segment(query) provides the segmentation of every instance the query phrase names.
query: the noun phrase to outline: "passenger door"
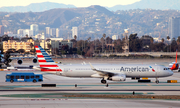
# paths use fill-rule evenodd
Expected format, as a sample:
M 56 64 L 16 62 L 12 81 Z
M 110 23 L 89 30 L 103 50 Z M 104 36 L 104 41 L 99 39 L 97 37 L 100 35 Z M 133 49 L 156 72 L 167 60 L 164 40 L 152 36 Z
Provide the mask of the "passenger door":
M 59 72 L 61 72 L 61 68 L 60 67 L 56 67 L 56 74 L 58 75 L 62 74 Z

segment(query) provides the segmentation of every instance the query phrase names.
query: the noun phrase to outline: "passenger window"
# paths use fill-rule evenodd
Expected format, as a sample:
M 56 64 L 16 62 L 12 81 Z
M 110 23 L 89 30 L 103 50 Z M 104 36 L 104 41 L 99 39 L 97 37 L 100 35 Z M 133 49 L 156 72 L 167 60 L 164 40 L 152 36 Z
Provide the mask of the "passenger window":
M 24 79 L 24 76 L 21 76 L 21 79 Z
M 14 79 L 14 76 L 11 76 L 11 79 Z
M 32 80 L 34 77 L 35 76 L 31 76 Z
M 26 76 L 26 79 L 29 79 L 29 76 Z
M 39 76 L 36 76 L 36 78 L 39 78 Z
M 16 79 L 19 79 L 19 76 L 16 76 Z

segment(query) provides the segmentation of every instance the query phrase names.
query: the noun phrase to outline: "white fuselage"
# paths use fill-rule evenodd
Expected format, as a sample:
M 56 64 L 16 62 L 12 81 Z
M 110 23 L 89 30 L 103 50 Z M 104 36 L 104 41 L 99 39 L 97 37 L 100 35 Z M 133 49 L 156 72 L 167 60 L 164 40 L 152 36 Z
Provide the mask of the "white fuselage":
M 109 72 L 117 74 L 125 74 L 127 78 L 128 77 L 147 77 L 152 78 L 165 77 L 173 75 L 173 72 L 164 66 L 156 65 L 149 65 L 133 64 L 135 65 L 129 64 L 95 64 L 97 65 L 93 65 L 95 69 L 100 71 Z M 57 70 L 57 71 L 53 71 L 54 74 L 60 75 L 68 77 L 91 77 L 95 74 L 97 74 L 97 72 L 93 70 L 89 64 L 84 65 L 80 64 L 77 64 L 73 65 L 58 65 L 60 66 L 56 68 Z M 62 70 L 63 71 L 58 71 L 60 70 Z M 99 76 L 102 77 L 104 76 Z M 50 73 L 52 73 L 51 71 Z

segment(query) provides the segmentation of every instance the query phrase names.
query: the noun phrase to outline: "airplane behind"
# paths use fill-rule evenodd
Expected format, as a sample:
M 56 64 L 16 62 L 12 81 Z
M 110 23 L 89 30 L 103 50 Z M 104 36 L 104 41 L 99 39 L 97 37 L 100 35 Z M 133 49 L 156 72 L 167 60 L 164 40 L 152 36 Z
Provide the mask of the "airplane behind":
M 169 64 L 169 68 L 172 70 L 178 70 L 178 72 L 180 72 L 179 65 L 179 63 L 177 61 L 177 50 L 176 52 L 176 58 L 175 62 L 173 62 Z
M 69 77 L 85 77 L 98 78 L 102 78 L 101 83 L 105 84 L 106 82 L 106 80 L 117 81 L 125 81 L 127 77 L 128 78 L 140 78 L 145 77 L 152 78 L 156 78 L 156 83 L 160 83 L 159 82 L 158 78 L 163 77 L 167 77 L 173 75 L 173 72 L 164 66 L 158 65 L 153 65 L 131 64 L 102 64 L 94 65 L 94 67 L 91 63 L 87 64 L 83 64 L 67 65 L 60 65 L 56 64 L 41 46 L 35 46 L 36 51 L 38 60 L 39 62 L 39 67 L 35 67 L 33 68 L 38 69 L 42 71 L 42 72 L 46 72 L 58 75 Z
M 23 59 L 32 59 L 32 60 L 33 63 L 37 63 L 37 57 L 11 57 L 7 59 L 5 59 L 4 54 L 1 54 L 1 61 L 0 62 L 7 65 L 9 63 L 13 60 L 17 60 L 17 62 L 20 66 L 23 62 Z

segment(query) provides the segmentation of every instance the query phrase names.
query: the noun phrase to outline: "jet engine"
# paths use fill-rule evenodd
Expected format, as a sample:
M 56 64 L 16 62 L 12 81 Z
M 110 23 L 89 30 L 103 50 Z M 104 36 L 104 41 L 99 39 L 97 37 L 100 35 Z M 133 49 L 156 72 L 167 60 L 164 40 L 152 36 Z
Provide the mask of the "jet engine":
M 108 78 L 108 80 L 117 81 L 125 81 L 126 79 L 126 75 L 122 74 L 118 74 L 120 75 L 116 75 Z
M 33 63 L 37 63 L 37 58 L 35 58 L 31 61 L 33 61 Z
M 20 58 L 19 60 L 18 58 L 17 63 L 21 65 L 23 62 Z

